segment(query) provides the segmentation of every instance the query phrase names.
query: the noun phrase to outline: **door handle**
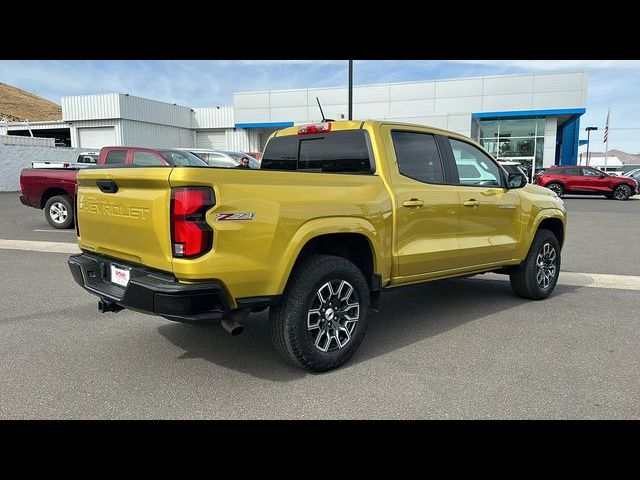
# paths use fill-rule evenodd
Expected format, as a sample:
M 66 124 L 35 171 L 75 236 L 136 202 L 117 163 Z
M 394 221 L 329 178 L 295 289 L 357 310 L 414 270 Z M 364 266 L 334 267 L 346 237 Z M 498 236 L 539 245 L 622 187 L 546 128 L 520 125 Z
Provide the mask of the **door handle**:
M 404 201 L 402 205 L 404 206 L 402 207 L 421 207 L 424 205 L 424 201 L 421 200 L 416 198 L 412 198 L 412 199 Z
M 467 207 L 476 207 L 480 205 L 480 202 L 474 199 L 470 199 L 463 202 L 463 205 Z
M 96 181 L 96 184 L 101 191 L 101 192 L 106 193 L 116 193 L 118 190 L 118 185 L 114 182 L 110 180 L 98 180 L 100 181 Z

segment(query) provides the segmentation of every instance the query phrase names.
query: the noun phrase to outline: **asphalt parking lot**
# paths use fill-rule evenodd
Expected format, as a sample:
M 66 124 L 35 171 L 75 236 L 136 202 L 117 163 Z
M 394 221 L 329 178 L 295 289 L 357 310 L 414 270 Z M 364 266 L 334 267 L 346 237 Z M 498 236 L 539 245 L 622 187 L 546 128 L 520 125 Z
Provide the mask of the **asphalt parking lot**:
M 533 302 L 514 297 L 507 281 L 480 278 L 443 281 L 392 290 L 384 295 L 381 312 L 372 316 L 366 338 L 351 362 L 341 369 L 324 374 L 310 374 L 289 366 L 277 356 L 270 343 L 266 313 L 250 316 L 244 334 L 233 338 L 217 325 L 196 327 L 128 311 L 113 314 L 99 314 L 96 299 L 74 284 L 65 261 L 69 254 L 9 249 L 0 243 L 0 299 L 0 418 L 308 418 L 409 418 L 502 418 L 599 419 L 640 418 L 640 290 L 633 288 L 595 288 L 562 282 L 547 301 Z M 571 197 L 566 200 L 570 219 L 561 269 L 565 272 L 636 276 L 640 262 L 640 198 L 627 201 Z M 0 193 L 0 240 L 25 240 L 74 243 L 76 232 L 51 230 L 41 211 L 19 205 L 16 193 Z

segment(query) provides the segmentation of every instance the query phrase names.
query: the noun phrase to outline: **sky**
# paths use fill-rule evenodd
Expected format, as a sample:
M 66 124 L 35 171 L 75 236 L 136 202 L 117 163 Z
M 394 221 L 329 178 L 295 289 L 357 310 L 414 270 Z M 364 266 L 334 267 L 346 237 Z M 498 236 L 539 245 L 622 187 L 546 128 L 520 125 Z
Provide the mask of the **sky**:
M 0 61 L 0 81 L 34 93 L 60 104 L 61 96 L 119 92 L 192 107 L 231 105 L 233 92 L 297 88 L 343 86 L 347 83 L 347 62 L 340 60 L 310 60 L 138 61 L 134 60 L 116 61 Z M 640 61 L 602 60 L 574 61 L 512 60 L 399 61 L 385 60 L 354 61 L 354 85 L 365 84 L 551 71 L 572 71 L 583 70 L 589 73 L 587 112 L 581 119 L 581 138 L 586 138 L 585 126 L 596 126 L 600 130 L 591 134 L 591 151 L 603 151 L 602 131 L 606 122 L 607 110 L 611 109 L 609 148 L 622 150 L 631 153 L 640 153 Z

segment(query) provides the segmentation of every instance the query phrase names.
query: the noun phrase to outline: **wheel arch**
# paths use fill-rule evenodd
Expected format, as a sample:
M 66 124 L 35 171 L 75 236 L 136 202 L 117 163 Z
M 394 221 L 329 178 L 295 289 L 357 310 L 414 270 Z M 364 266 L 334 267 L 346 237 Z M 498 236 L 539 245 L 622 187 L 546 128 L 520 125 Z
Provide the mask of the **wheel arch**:
M 565 187 L 565 186 L 563 182 L 559 180 L 555 180 L 555 179 L 547 182 L 544 186 L 545 188 L 549 188 L 549 185 L 556 184 L 562 187 L 564 191 Z
M 566 217 L 563 212 L 554 208 L 549 208 L 540 211 L 528 228 L 529 236 L 523 243 L 520 251 L 519 258 L 524 261 L 530 249 L 536 234 L 541 228 L 549 229 L 551 231 L 556 235 L 561 248 L 562 248 L 566 235 Z
M 390 263 L 381 255 L 382 249 L 380 235 L 368 221 L 362 218 L 346 217 L 328 217 L 307 222 L 293 236 L 283 257 L 288 259 L 281 273 L 277 291 L 280 295 L 284 291 L 294 269 L 303 259 L 315 253 L 335 255 L 351 261 L 361 269 L 370 287 L 380 287 L 374 284 L 373 275 L 377 273 L 382 275 L 382 282 L 388 279 L 390 271 Z
M 40 208 L 43 209 L 49 199 L 55 196 L 64 196 L 68 198 L 73 205 L 73 199 L 71 195 L 64 189 L 59 187 L 50 187 L 43 192 L 41 196 L 40 203 Z
M 541 220 L 536 228 L 536 232 L 541 229 L 546 229 L 551 231 L 556 237 L 561 248 L 563 246 L 565 234 L 565 229 L 564 224 L 560 218 L 556 217 L 548 217 Z
M 633 191 L 636 189 L 632 185 L 625 181 L 622 181 L 615 184 L 614 189 L 622 185 L 624 185 L 631 189 L 633 193 Z

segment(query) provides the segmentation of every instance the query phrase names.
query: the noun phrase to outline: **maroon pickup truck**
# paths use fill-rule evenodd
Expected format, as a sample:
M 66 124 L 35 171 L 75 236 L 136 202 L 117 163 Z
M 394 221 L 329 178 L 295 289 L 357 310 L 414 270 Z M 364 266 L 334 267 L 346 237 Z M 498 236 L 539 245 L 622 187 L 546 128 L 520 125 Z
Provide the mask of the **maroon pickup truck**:
M 61 229 L 74 227 L 74 204 L 76 181 L 76 175 L 79 168 L 71 165 L 66 168 L 26 168 L 21 171 L 20 180 L 20 187 L 21 191 L 20 202 L 27 206 L 44 209 L 45 217 L 52 227 Z M 161 150 L 135 147 L 103 147 L 100 152 L 96 165 L 88 168 L 99 168 L 103 165 L 132 165 L 151 167 L 156 166 L 207 166 L 207 164 L 195 155 L 185 151 L 166 149 Z

